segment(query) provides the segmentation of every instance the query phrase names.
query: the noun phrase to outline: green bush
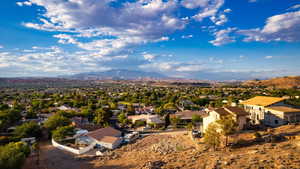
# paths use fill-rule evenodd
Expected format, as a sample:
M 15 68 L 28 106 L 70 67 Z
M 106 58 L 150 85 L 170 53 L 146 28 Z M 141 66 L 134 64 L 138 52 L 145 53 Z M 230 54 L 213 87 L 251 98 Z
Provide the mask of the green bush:
M 19 139 L 29 137 L 40 137 L 41 135 L 41 130 L 39 125 L 35 122 L 26 122 L 28 123 L 23 123 L 23 124 L 15 128 L 17 129 L 14 131 L 14 135 L 16 139 Z
M 73 136 L 75 134 L 74 127 L 72 126 L 62 126 L 64 127 L 59 127 L 55 130 L 52 132 L 52 136 L 54 140 L 59 141 L 67 137 L 68 136 Z
M 139 127 L 144 126 L 146 125 L 146 121 L 138 120 L 136 120 L 134 124 L 135 127 Z
M 48 120 L 44 123 L 44 127 L 50 130 L 50 131 L 54 130 L 58 127 L 65 126 L 69 125 L 71 123 L 70 119 L 59 114 L 56 114 L 48 118 Z
M 0 168 L 3 169 L 20 169 L 25 161 L 26 157 L 30 154 L 30 150 L 28 146 L 24 143 L 20 142 L 15 142 L 17 143 L 10 143 L 4 146 L 1 146 L 0 149 Z

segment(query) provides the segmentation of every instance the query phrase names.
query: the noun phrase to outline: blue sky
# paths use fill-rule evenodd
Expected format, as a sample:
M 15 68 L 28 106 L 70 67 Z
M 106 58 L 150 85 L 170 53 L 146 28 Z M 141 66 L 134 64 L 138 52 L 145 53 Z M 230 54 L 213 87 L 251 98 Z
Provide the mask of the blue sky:
M 0 69 L 0 77 L 45 76 L 53 76 L 86 72 L 104 71 L 114 69 L 126 69 L 158 72 L 173 77 L 220 80 L 239 80 L 290 75 L 300 75 L 300 0 L 157 0 L 18 0 L 5 0 L 0 7 Z

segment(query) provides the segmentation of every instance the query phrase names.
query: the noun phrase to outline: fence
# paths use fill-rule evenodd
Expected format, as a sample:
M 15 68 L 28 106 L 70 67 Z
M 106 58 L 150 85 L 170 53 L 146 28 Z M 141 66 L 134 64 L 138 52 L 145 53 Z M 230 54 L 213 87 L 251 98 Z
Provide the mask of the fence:
M 96 144 L 96 142 L 92 142 L 90 145 L 82 149 L 77 149 L 63 145 L 62 145 L 58 143 L 53 139 L 52 140 L 52 145 L 57 148 L 63 150 L 71 152 L 75 154 L 83 154 L 91 150 L 92 149 L 93 149 Z

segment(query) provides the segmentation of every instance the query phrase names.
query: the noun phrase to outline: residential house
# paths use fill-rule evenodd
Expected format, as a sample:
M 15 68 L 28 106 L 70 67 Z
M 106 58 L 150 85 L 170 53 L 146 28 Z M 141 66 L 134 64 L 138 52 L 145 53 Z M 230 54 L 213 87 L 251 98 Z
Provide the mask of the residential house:
M 286 106 L 273 106 L 269 107 L 266 107 L 265 110 L 265 115 L 264 124 L 267 125 L 274 127 L 281 126 L 279 125 L 284 125 L 288 123 L 300 122 L 300 109 Z
M 152 124 L 150 123 L 159 124 L 164 124 L 164 121 L 160 119 L 161 118 L 157 115 L 143 114 L 139 115 L 136 115 L 128 116 L 128 119 L 132 121 L 132 123 L 135 123 L 135 121 L 146 121 L 147 124 Z
M 153 114 L 154 112 L 154 107 L 153 106 L 150 106 L 146 107 L 141 107 L 135 108 L 135 114 Z
M 115 129 L 111 127 L 107 127 L 105 128 L 97 129 L 97 130 L 89 132 L 85 135 L 91 140 L 96 143 L 96 145 L 105 147 L 106 148 L 110 149 L 114 149 L 118 147 L 121 144 L 122 140 L 121 134 L 123 134 L 120 131 Z
M 247 121 L 248 113 L 241 108 L 237 107 L 229 107 L 229 106 L 227 107 L 219 108 L 211 111 L 210 110 L 209 115 L 203 118 L 203 133 L 208 127 L 208 125 L 215 122 L 223 117 L 230 116 L 232 116 L 238 125 L 238 130 L 240 130 L 244 129 L 247 123 Z
M 207 114 L 204 110 L 202 111 L 195 111 L 189 110 L 185 110 L 183 111 L 179 111 L 174 114 L 171 114 L 171 117 L 174 117 L 175 116 L 181 119 L 181 121 L 182 121 L 187 123 L 192 122 L 192 118 L 195 114 L 196 115 L 203 117 L 207 115 Z
M 253 124 L 263 124 L 270 123 L 270 119 L 271 121 L 273 118 L 271 114 L 275 111 L 265 110 L 272 107 L 284 106 L 282 107 L 290 107 L 290 106 L 284 103 L 285 98 L 275 97 L 261 96 L 257 96 L 255 97 L 241 102 L 241 103 L 244 107 L 245 110 L 250 113 L 250 117 L 252 125 Z M 265 113 L 265 112 L 269 112 L 270 113 Z
M 79 111 L 79 109 L 70 107 L 66 105 L 63 105 L 56 108 L 59 110 L 64 111 Z

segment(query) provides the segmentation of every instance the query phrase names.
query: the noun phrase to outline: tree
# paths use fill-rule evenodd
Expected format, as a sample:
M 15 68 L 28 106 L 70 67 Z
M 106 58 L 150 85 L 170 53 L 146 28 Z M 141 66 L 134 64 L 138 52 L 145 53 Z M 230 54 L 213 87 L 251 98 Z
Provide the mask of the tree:
M 180 123 L 181 119 L 179 117 L 175 116 L 171 117 L 170 116 L 170 121 L 173 126 L 177 128 L 177 125 Z
M 155 113 L 161 116 L 163 116 L 165 111 L 164 110 L 161 106 L 160 107 L 156 107 L 154 111 Z
M 94 117 L 93 116 L 93 109 L 92 109 L 88 107 L 85 107 L 81 109 L 80 116 L 82 116 L 88 118 L 88 121 L 92 121 Z
M 16 142 L 16 143 L 13 142 L 1 147 L 0 148 L 0 168 L 3 169 L 20 169 L 22 166 L 27 156 L 29 155 L 30 151 L 29 147 L 24 143 L 20 142 Z
M 106 109 L 101 109 L 103 108 L 96 110 L 95 116 L 93 120 L 95 124 L 101 125 L 103 126 L 107 126 L 110 118 L 112 114 L 110 110 Z
M 44 123 L 44 127 L 50 130 L 50 131 L 54 130 L 58 127 L 65 126 L 69 125 L 71 122 L 69 119 L 61 115 L 57 114 L 54 115 L 48 118 L 48 120 Z
M 122 126 L 126 126 L 124 125 L 128 124 L 129 121 L 124 112 L 122 114 L 121 112 L 118 116 L 118 120 L 121 124 Z
M 213 147 L 214 151 L 220 144 L 220 140 L 221 136 L 219 132 L 216 130 L 218 130 L 218 126 L 214 123 L 210 123 L 212 124 L 209 124 L 207 129 L 205 131 L 204 138 L 204 142 L 210 146 L 211 147 Z
M 12 125 L 20 120 L 22 116 L 21 115 L 20 111 L 16 109 L 12 109 L 10 110 L 6 110 L 0 111 L 0 130 L 4 130 L 5 129 L 9 126 Z
M 28 111 L 26 114 L 26 118 L 29 119 L 33 119 L 37 118 L 37 113 L 32 110 Z
M 23 124 L 17 127 L 16 128 L 14 132 L 14 135 L 17 139 L 29 137 L 40 137 L 41 135 L 41 130 L 39 125 L 35 122 L 26 122 L 28 123 L 23 123 Z
M 187 129 L 191 131 L 194 127 L 192 123 L 188 123 L 186 127 Z
M 192 115 L 192 123 L 195 124 L 201 122 L 202 122 L 202 117 L 199 115 L 196 114 Z
M 136 120 L 134 124 L 135 127 L 139 127 L 144 126 L 146 125 L 146 121 L 140 120 Z
M 177 110 L 177 108 L 175 104 L 171 102 L 168 103 L 163 106 L 163 109 L 168 110 Z
M 205 106 L 209 104 L 209 99 L 207 98 L 196 98 L 192 100 L 194 103 L 200 106 Z
M 234 134 L 237 129 L 237 124 L 233 118 L 232 116 L 224 116 L 226 117 L 221 117 L 221 119 L 217 121 L 217 123 L 219 126 L 221 130 L 221 134 L 225 136 L 226 140 L 225 138 L 225 146 L 229 145 L 228 144 L 228 137 L 233 134 Z
M 109 103 L 110 109 L 114 110 L 117 109 L 117 103 L 113 102 L 111 102 Z
M 135 112 L 135 110 L 132 104 L 128 104 L 127 107 L 126 112 L 128 113 L 126 114 L 133 115 Z
M 75 134 L 74 127 L 72 126 L 62 126 L 64 127 L 59 127 L 53 131 L 52 132 L 52 138 L 57 141 L 59 141 L 67 137 L 68 136 L 73 136 Z

